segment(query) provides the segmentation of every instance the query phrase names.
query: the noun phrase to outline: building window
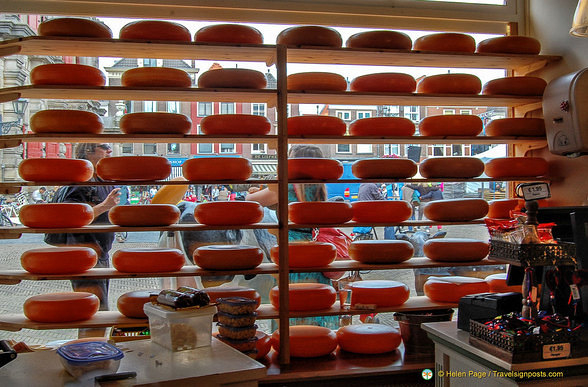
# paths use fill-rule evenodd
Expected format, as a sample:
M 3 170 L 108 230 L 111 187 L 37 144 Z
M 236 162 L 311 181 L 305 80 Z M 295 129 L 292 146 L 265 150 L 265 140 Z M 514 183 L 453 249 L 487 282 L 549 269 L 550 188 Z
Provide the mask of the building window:
M 143 144 L 143 153 L 146 154 L 152 155 L 153 154 L 157 154 L 157 144 Z
M 458 114 L 463 115 L 470 115 L 472 114 L 472 110 L 470 109 L 460 109 L 460 113 Z
M 370 154 L 373 152 L 372 149 L 372 145 L 370 144 L 358 144 L 357 147 L 357 153 L 360 154 Z
M 345 121 L 347 121 L 351 120 L 351 111 L 336 111 L 336 116 L 341 119 Z
M 235 153 L 235 144 L 233 143 L 221 143 L 220 146 L 220 153 Z
M 399 106 L 387 105 L 383 105 L 381 111 L 381 116 L 388 117 L 399 117 L 400 111 L 400 110 Z
M 167 101 L 167 112 L 171 113 L 175 113 L 179 114 L 180 112 L 180 105 L 179 101 Z
M 252 103 L 251 110 L 251 114 L 254 115 L 262 116 L 266 116 L 266 104 L 264 103 Z
M 453 144 L 452 147 L 452 156 L 463 156 L 463 145 L 459 144 Z
M 157 67 L 157 60 L 152 58 L 147 58 L 143 59 L 143 67 Z
M 123 154 L 133 154 L 134 152 L 134 148 L 132 143 L 123 143 L 121 147 L 121 150 Z
M 179 143 L 169 143 L 167 146 L 167 153 L 170 154 L 179 154 L 180 152 L 180 147 Z
M 399 155 L 400 157 L 400 145 L 398 144 L 384 144 L 384 154 L 387 155 Z
M 267 152 L 267 144 L 262 143 L 258 143 L 256 144 L 252 144 L 251 147 L 251 153 L 254 154 L 266 154 Z
M 157 110 L 157 101 L 143 101 L 143 111 L 146 112 L 156 112 Z
M 220 102 L 220 114 L 235 114 L 235 103 L 226 103 L 222 102 L 221 104 Z
M 351 145 L 349 144 L 337 144 L 336 151 L 338 153 L 343 153 L 350 154 L 351 152 Z
M 451 115 L 455 114 L 455 109 L 443 109 L 443 115 Z
M 436 144 L 432 145 L 428 145 L 428 155 L 433 157 L 440 156 L 445 156 L 445 148 L 446 150 L 445 144 Z
M 359 111 L 358 110 L 356 119 L 370 118 L 372 115 L 371 111 Z
M 214 114 L 213 109 L 213 103 L 211 102 L 198 102 L 197 111 L 198 109 L 197 115 L 200 117 L 205 117 Z
M 405 106 L 404 111 L 404 117 L 414 122 L 416 122 L 420 120 L 419 107 L 417 106 Z
M 201 154 L 212 154 L 213 152 L 213 144 L 211 143 L 198 143 L 197 145 L 198 153 Z M 198 134 L 202 134 L 200 125 L 197 125 L 197 132 Z

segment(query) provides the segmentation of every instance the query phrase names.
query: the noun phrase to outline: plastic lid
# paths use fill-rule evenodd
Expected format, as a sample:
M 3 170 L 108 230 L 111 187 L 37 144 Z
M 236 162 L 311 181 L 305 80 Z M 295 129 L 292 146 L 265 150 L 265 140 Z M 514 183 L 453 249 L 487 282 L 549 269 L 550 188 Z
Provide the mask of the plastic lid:
M 82 343 L 77 343 L 63 346 L 57 349 L 57 353 L 69 362 L 74 363 L 84 363 L 96 361 L 113 360 L 121 360 L 124 356 L 122 351 L 116 347 L 106 342 L 84 342 Z
M 220 304 L 226 304 L 231 306 L 252 305 L 256 305 L 257 301 L 252 299 L 241 297 L 229 297 L 227 298 L 219 298 L 215 301 Z

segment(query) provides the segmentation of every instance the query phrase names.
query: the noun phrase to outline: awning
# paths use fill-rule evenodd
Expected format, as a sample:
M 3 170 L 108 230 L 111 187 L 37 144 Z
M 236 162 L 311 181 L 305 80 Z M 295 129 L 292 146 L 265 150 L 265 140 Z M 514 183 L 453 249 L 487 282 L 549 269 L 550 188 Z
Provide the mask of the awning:
M 253 174 L 256 175 L 273 175 L 277 174 L 277 162 L 273 162 L 275 163 L 253 163 L 252 166 Z

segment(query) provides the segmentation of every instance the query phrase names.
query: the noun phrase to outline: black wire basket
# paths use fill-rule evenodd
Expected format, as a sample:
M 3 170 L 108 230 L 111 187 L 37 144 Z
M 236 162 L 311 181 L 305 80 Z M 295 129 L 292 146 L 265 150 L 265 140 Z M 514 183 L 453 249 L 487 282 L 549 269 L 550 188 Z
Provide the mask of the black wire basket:
M 562 242 L 558 244 L 518 244 L 496 240 L 490 240 L 490 247 L 489 258 L 525 266 L 548 266 L 563 265 L 576 266 L 576 245 L 573 243 Z

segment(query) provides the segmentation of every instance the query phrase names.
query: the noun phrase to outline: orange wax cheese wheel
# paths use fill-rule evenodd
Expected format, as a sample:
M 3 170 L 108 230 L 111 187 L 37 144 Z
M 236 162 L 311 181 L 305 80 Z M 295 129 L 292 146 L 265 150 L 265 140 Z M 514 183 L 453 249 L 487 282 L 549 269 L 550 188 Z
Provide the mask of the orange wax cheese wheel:
M 190 76 L 184 71 L 179 69 L 162 67 L 141 67 L 127 70 L 121 75 L 121 85 L 127 87 L 168 87 L 189 88 L 192 83 Z
M 143 309 L 144 304 L 150 302 L 150 294 L 160 291 L 140 290 L 138 291 L 133 291 L 125 293 L 120 296 L 117 301 L 117 308 L 121 314 L 127 317 L 132 318 L 148 318 Z
M 430 300 L 438 302 L 446 302 L 457 303 L 463 297 L 468 295 L 488 292 L 488 285 L 484 279 L 458 276 L 450 276 L 446 277 L 429 277 L 424 286 L 424 293 Z
M 298 26 L 285 29 L 278 34 L 276 42 L 279 44 L 291 46 L 317 46 L 338 47 L 342 47 L 342 38 L 338 31 L 331 28 L 320 26 Z
M 489 210 L 487 216 L 490 218 L 507 219 L 511 218 L 510 211 L 516 211 L 521 210 L 524 206 L 524 199 L 497 199 L 489 202 Z
M 420 37 L 415 40 L 413 46 L 413 50 L 430 51 L 457 52 L 475 53 L 476 45 L 474 38 L 470 35 L 458 33 L 437 33 L 435 34 L 431 34 Z
M 485 174 L 492 178 L 519 177 L 536 177 L 548 175 L 549 165 L 545 159 L 537 157 L 505 157 L 503 158 L 497 158 L 489 160 L 485 165 Z
M 225 286 L 217 286 L 213 287 L 210 287 L 203 289 L 209 296 L 211 303 L 215 303 L 217 299 L 222 298 L 241 297 L 257 301 L 257 307 L 259 307 L 261 301 L 261 297 L 259 293 L 254 289 L 240 286 L 231 287 Z
M 263 209 L 257 202 L 249 201 L 229 201 L 225 202 L 213 202 L 201 203 L 197 205 L 194 211 L 194 217 L 199 223 L 209 225 L 246 225 L 260 222 L 263 218 Z
M 210 135 L 220 135 L 224 134 L 241 135 L 266 135 L 270 133 L 271 129 L 271 122 L 264 116 L 245 114 L 221 114 L 217 115 L 211 115 L 203 118 L 200 122 L 200 128 L 203 134 Z
M 388 158 L 384 159 L 364 159 L 356 161 L 352 165 L 352 172 L 354 176 L 361 179 L 378 178 L 390 178 L 394 179 L 399 178 L 408 178 L 414 176 L 417 172 L 418 168 L 416 163 L 409 159 L 403 159 Z
M 337 336 L 339 347 L 345 351 L 362 354 L 379 354 L 393 351 L 399 346 L 402 340 L 401 336 L 397 329 L 387 325 L 381 324 L 369 324 L 357 324 L 340 327 L 337 332 Z
M 478 43 L 476 50 L 479 53 L 490 53 L 513 54 L 524 54 L 537 55 L 541 50 L 541 46 L 539 41 L 531 37 L 510 35 L 512 36 L 504 36 L 486 39 Z
M 310 115 L 306 116 L 302 116 L 290 117 L 287 119 L 288 135 L 315 135 L 338 136 L 344 135 L 347 129 L 345 122 L 340 118 L 331 116 Z
M 180 24 L 168 21 L 154 20 L 142 20 L 129 23 L 122 27 L 119 34 L 120 39 L 147 40 L 153 40 L 178 41 L 191 42 L 191 35 L 188 29 Z
M 288 160 L 288 179 L 306 179 L 329 180 L 339 179 L 343 174 L 343 165 L 338 160 L 319 158 L 293 158 Z
M 90 205 L 83 203 L 45 203 L 41 204 L 27 204 L 20 208 L 19 215 L 20 222 L 25 226 L 32 228 L 77 228 L 85 226 L 91 223 L 94 218 L 94 211 Z
M 351 123 L 349 127 L 349 134 L 353 136 L 412 136 L 415 132 L 415 124 L 410 120 L 403 117 L 370 117 L 356 120 Z
M 544 120 L 540 118 L 526 118 L 520 117 L 518 118 L 506 118 L 493 120 L 486 126 L 485 130 L 486 136 L 529 136 L 542 137 L 546 135 L 545 124 Z
M 483 122 L 478 116 L 472 115 L 437 115 L 427 117 L 422 120 L 419 125 L 419 131 L 422 136 L 476 136 L 482 132 L 483 126 Z
M 402 305 L 408 300 L 410 292 L 408 286 L 403 283 L 397 281 L 383 280 L 366 280 L 353 282 L 350 286 L 351 288 L 351 305 L 362 304 L 374 304 L 378 307 L 389 307 Z
M 445 221 L 449 222 L 456 221 L 469 221 L 482 218 L 488 213 L 488 203 L 482 199 L 447 199 L 427 203 L 424 208 L 424 214 L 426 218 L 435 221 Z
M 241 270 L 252 269 L 258 266 L 262 261 L 264 256 L 262 251 L 259 247 L 244 245 L 211 245 L 200 247 L 194 250 L 193 257 L 195 263 L 203 269 L 214 270 Z
M 403 93 L 411 93 L 415 91 L 416 87 L 416 80 L 410 75 L 402 73 L 378 73 L 374 74 L 370 74 L 357 77 L 350 82 L 350 91 L 365 92 L 380 92 Z
M 481 81 L 477 76 L 469 74 L 462 74 L 456 73 L 454 74 L 443 74 L 428 76 L 420 80 L 417 86 L 417 92 L 427 94 L 479 94 L 482 88 Z
M 156 193 L 151 200 L 151 204 L 178 204 L 182 200 L 186 193 L 189 187 L 188 185 L 167 185 L 158 189 Z M 186 181 L 185 177 L 179 177 L 173 178 L 169 181 Z
M 304 241 L 294 242 L 293 241 L 288 243 L 288 251 L 289 267 L 293 268 L 320 267 L 327 266 L 335 260 L 337 253 L 335 246 L 330 243 L 320 242 L 308 242 Z M 273 246 L 270 250 L 270 257 L 273 262 L 279 265 L 279 246 Z
M 419 173 L 425 178 L 471 178 L 480 176 L 484 171 L 484 162 L 478 158 L 470 157 L 436 157 L 432 158 L 428 158 L 422 161 L 419 166 Z
M 153 204 L 139 205 L 136 204 L 132 205 L 119 205 L 115 206 L 109 211 L 108 216 L 111 223 L 120 226 L 144 226 L 148 227 L 153 226 L 168 226 L 177 223 L 180 217 L 180 211 L 175 205 L 167 204 Z
M 87 181 L 93 177 L 94 169 L 92 163 L 87 160 L 81 159 L 44 158 L 43 158 L 24 159 L 19 165 L 18 171 L 21 178 L 28 181 L 46 182 L 47 181 L 60 181 L 83 182 Z
M 300 73 L 288 75 L 287 80 L 287 90 L 329 91 L 345 91 L 347 88 L 347 82 L 344 77 L 338 74 L 327 72 L 306 72 L 304 73 Z
M 351 204 L 344 202 L 296 202 L 288 204 L 288 212 L 290 221 L 297 224 L 335 224 L 344 223 L 352 219 L 353 215 Z
M 113 266 L 120 272 L 130 273 L 134 272 L 143 273 L 168 272 L 174 272 L 179 270 L 183 267 L 185 260 L 182 251 L 177 249 L 159 248 L 127 248 L 118 250 L 113 254 L 112 259 Z
M 290 311 L 311 311 L 328 309 L 336 302 L 336 291 L 332 286 L 319 283 L 291 283 L 289 286 L 289 307 Z M 277 285 L 270 290 L 270 303 L 277 309 L 279 309 L 279 289 Z
M 349 37 L 346 42 L 346 47 L 353 48 L 389 49 L 398 50 L 410 50 L 412 46 L 412 39 L 406 34 L 401 32 L 388 30 L 375 30 L 373 31 L 369 31 L 357 33 Z
M 40 23 L 37 30 L 38 36 L 57 36 L 80 37 L 86 37 L 110 39 L 112 38 L 112 32 L 110 28 L 101 22 L 94 20 L 79 18 L 53 18 Z
M 362 240 L 352 242 L 349 248 L 349 254 L 350 258 L 356 261 L 364 263 L 382 264 L 393 263 L 400 263 L 410 259 L 414 253 L 414 248 L 410 242 L 399 240 Z
M 34 296 L 28 298 L 23 305 L 24 314 L 29 320 L 46 323 L 59 323 L 86 320 L 90 319 L 98 310 L 100 301 L 96 295 L 86 292 L 61 292 L 59 293 L 51 293 Z
M 485 280 L 487 283 L 489 288 L 489 292 L 496 293 L 517 292 L 522 293 L 522 285 L 507 285 L 506 281 L 507 279 L 507 273 L 499 273 L 497 274 L 493 274 L 486 277 Z
M 473 239 L 461 238 L 445 238 L 441 239 L 428 239 L 423 246 L 424 255 L 434 261 L 449 262 L 460 262 L 479 261 L 483 259 L 488 255 L 489 249 L 489 244 L 486 242 Z
M 198 88 L 233 88 L 256 89 L 264 89 L 267 85 L 267 80 L 264 74 L 258 71 L 249 69 L 216 69 L 207 71 L 201 74 L 198 80 Z
M 255 28 L 249 26 L 237 24 L 219 24 L 204 27 L 198 30 L 195 35 L 194 40 L 196 42 L 222 43 L 245 44 L 263 44 L 263 36 L 261 32 Z
M 545 80 L 539 77 L 523 76 L 516 77 L 508 77 L 496 79 L 487 82 L 482 89 L 482 94 L 489 95 L 504 95 L 527 96 L 542 96 L 547 84 Z
M 242 157 L 203 157 L 201 158 L 193 158 L 185 161 L 182 166 L 183 175 L 186 179 L 191 180 L 246 180 L 252 175 L 252 166 L 250 161 Z
M 255 357 L 256 361 L 262 359 L 268 354 L 272 347 L 271 342 L 271 336 L 261 331 L 256 331 L 255 339 L 257 339 L 256 344 L 257 353 Z
M 191 130 L 192 122 L 190 118 L 182 114 L 163 112 L 140 112 L 138 113 L 130 113 L 123 116 L 120 121 L 120 128 L 123 133 L 128 134 L 186 134 Z
M 165 157 L 157 156 L 120 156 L 116 157 L 107 157 L 99 160 L 96 166 L 96 174 L 104 180 L 121 181 L 121 180 L 138 181 L 165 180 L 171 173 L 171 164 Z
M 103 129 L 103 124 L 100 118 L 97 114 L 90 112 L 78 110 L 53 109 L 51 110 L 42 110 L 32 115 L 30 119 L 30 126 L 32 131 L 37 134 L 46 133 L 73 133 L 100 134 Z
M 21 266 L 27 271 L 34 274 L 75 274 L 82 273 L 94 267 L 97 261 L 97 255 L 94 249 L 87 247 L 53 247 L 51 248 L 44 248 L 32 249 L 24 252 L 21 256 Z
M 337 345 L 337 337 L 335 332 L 328 328 L 324 327 L 308 325 L 289 326 L 289 342 L 290 356 L 294 357 L 307 358 L 319 357 L 328 355 L 336 349 Z M 280 349 L 280 337 L 279 330 L 275 330 L 271 338 L 273 349 L 279 353 Z
M 397 200 L 377 200 L 373 201 L 359 201 L 352 203 L 353 221 L 361 223 L 391 223 L 402 222 L 410 218 L 412 214 L 412 208 L 409 202 Z
M 31 84 L 36 85 L 64 85 L 87 86 L 104 86 L 106 82 L 106 78 L 100 69 L 90 66 L 78 64 L 47 64 L 34 67 L 30 74 Z

